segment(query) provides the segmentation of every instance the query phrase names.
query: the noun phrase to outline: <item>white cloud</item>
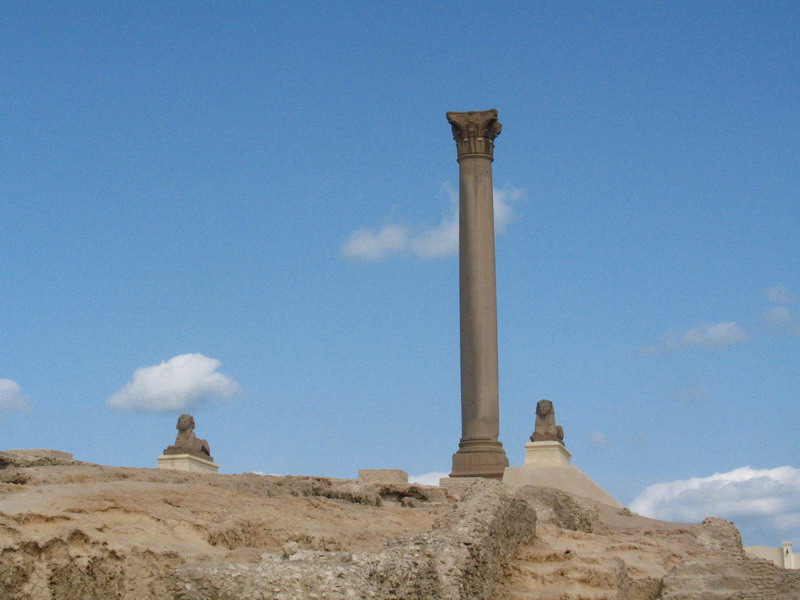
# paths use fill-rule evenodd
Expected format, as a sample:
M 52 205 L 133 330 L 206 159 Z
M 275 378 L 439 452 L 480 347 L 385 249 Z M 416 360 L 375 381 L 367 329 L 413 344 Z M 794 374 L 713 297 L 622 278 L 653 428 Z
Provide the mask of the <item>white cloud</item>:
M 448 477 L 450 473 L 444 472 L 433 472 L 420 475 L 415 475 L 409 476 L 409 482 L 423 485 L 438 486 L 440 478 Z
M 771 303 L 777 304 L 786 305 L 796 302 L 796 298 L 792 292 L 786 287 L 781 285 L 777 285 L 766 290 L 765 294 Z
M 779 285 L 766 290 L 766 295 L 771 303 L 777 304 L 761 315 L 762 319 L 767 322 L 774 331 L 780 333 L 788 333 L 800 335 L 800 316 L 788 307 L 796 301 L 794 294 L 786 287 Z
M 700 325 L 689 330 L 682 335 L 681 339 L 681 343 L 686 346 L 694 346 L 717 347 L 729 345 L 746 341 L 747 336 L 738 324 L 734 322 L 720 322 L 722 323 Z
M 6 413 L 29 409 L 29 402 L 27 397 L 22 394 L 20 386 L 14 380 L 0 378 L 0 413 Z
M 396 255 L 408 254 L 424 259 L 455 255 L 458 251 L 459 224 L 458 219 L 458 193 L 450 186 L 446 184 L 443 188 L 449 199 L 451 210 L 437 225 L 420 227 L 413 230 L 401 224 L 388 224 L 376 230 L 360 229 L 353 232 L 343 245 L 342 252 L 345 257 L 356 260 L 377 261 Z M 509 186 L 493 190 L 495 233 L 502 233 L 515 216 L 511 203 L 524 197 L 524 191 Z
M 229 398 L 237 393 L 239 386 L 233 379 L 216 371 L 221 364 L 218 360 L 197 353 L 179 355 L 157 365 L 139 368 L 135 371 L 131 380 L 118 391 L 108 398 L 106 405 L 112 409 L 142 412 L 178 412 L 198 405 L 207 400 Z
M 374 232 L 364 229 L 359 229 L 352 234 L 345 243 L 342 250 L 344 255 L 350 258 L 355 258 L 370 261 L 380 260 L 398 252 L 405 250 L 409 244 L 408 230 L 404 226 L 389 224 Z
M 494 188 L 493 193 L 494 209 L 495 229 L 496 233 L 500 233 L 504 232 L 509 224 L 514 220 L 515 216 L 511 202 L 524 199 L 525 195 L 524 190 L 510 186 L 506 186 L 502 188 Z
M 682 522 L 699 522 L 707 516 L 716 516 L 735 521 L 741 530 L 745 544 L 778 546 L 782 539 L 800 539 L 800 470 L 787 466 L 760 470 L 744 467 L 706 477 L 660 483 L 648 487 L 629 504 L 631 510 L 644 516 L 666 520 Z
M 766 320 L 774 324 L 783 325 L 791 324 L 795 318 L 791 310 L 784 306 L 777 306 L 762 314 L 762 317 Z
M 736 322 L 721 322 L 714 324 L 702 324 L 692 328 L 678 336 L 673 332 L 667 332 L 662 339 L 662 348 L 669 350 L 675 350 L 695 347 L 718 348 L 747 341 L 748 336 Z
M 609 446 L 612 444 L 610 442 L 602 432 L 596 430 L 589 433 L 589 443 L 593 446 L 600 448 Z
M 455 255 L 458 251 L 459 239 L 459 229 L 458 216 L 457 212 L 443 218 L 439 225 L 430 228 L 424 229 L 408 240 L 409 249 L 419 258 L 432 258 Z

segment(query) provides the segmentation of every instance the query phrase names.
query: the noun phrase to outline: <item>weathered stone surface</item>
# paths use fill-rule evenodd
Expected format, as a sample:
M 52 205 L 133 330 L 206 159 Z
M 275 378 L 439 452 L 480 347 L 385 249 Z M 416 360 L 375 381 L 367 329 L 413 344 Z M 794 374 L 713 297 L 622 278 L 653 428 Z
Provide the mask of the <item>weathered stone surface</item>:
M 733 523 L 717 518 L 708 518 L 703 523 L 700 539 L 711 549 L 715 551 L 712 556 L 704 556 L 678 564 L 664 577 L 660 600 L 800 600 L 800 572 L 779 567 L 766 560 L 749 557 L 743 550 L 739 533 Z
M 533 433 L 530 437 L 531 442 L 540 442 L 551 441 L 560 442 L 563 446 L 564 433 L 563 428 L 556 424 L 554 410 L 552 401 L 545 399 L 538 401 L 536 408 L 536 414 L 535 429 Z
M 800 582 L 800 572 L 776 568 L 765 561 L 766 567 L 744 557 L 737 529 L 726 520 L 709 518 L 702 525 L 685 525 L 642 518 L 627 511 L 585 502 L 558 491 L 527 487 L 519 490 L 519 494 L 528 493 L 527 500 L 537 511 L 537 540 L 533 545 L 521 545 L 513 558 L 502 590 L 508 600 L 586 600 L 590 599 L 643 600 L 798 600 L 797 587 Z
M 167 447 L 162 454 L 167 455 L 176 455 L 187 454 L 201 458 L 206 460 L 213 461 L 210 451 L 210 447 L 207 441 L 203 439 L 197 438 L 194 432 L 195 426 L 194 418 L 188 414 L 182 414 L 177 421 L 176 428 L 178 432 L 176 439 L 175 444 Z
M 13 467 L 27 467 L 51 465 L 69 465 L 75 462 L 71 453 L 50 449 L 10 449 L 0 453 L 0 468 Z
M 257 600 L 270 599 L 481 600 L 659 600 L 696 599 L 799 600 L 800 573 L 745 558 L 736 529 L 724 520 L 710 519 L 698 526 L 655 521 L 550 489 L 529 486 L 514 491 L 491 479 L 475 479 L 457 491 L 410 484 L 369 484 L 325 478 L 195 474 L 151 469 L 117 468 L 83 464 L 0 469 L 0 598 L 11 600 Z
M 389 540 L 429 532 L 436 519 L 456 505 L 441 489 L 415 485 L 359 485 L 355 481 L 308 477 L 276 477 L 251 474 L 235 475 L 198 474 L 152 469 L 118 468 L 84 464 L 64 466 L 43 466 L 0 470 L 0 597 L 4 600 L 172 600 L 175 596 L 177 566 L 192 562 L 228 564 L 259 564 L 261 554 L 279 555 L 290 541 L 299 547 L 284 564 L 300 563 L 309 552 L 380 552 Z M 402 507 L 402 498 L 413 498 L 414 508 Z
M 179 569 L 178 600 L 245 598 L 253 600 L 315 598 L 327 600 L 340 600 L 348 598 L 367 598 L 417 600 L 492 600 L 510 554 L 518 544 L 532 542 L 535 536 L 536 515 L 526 501 L 510 494 L 500 485 L 475 485 L 471 496 L 436 523 L 430 533 L 393 543 L 386 551 L 378 553 L 298 551 L 264 554 L 258 564 L 216 565 L 188 565 Z
M 518 494 L 527 500 L 537 513 L 537 519 L 539 523 L 554 525 L 561 529 L 591 533 L 600 519 L 597 504 L 570 494 L 552 488 L 528 486 L 520 489 Z
M 408 476 L 407 472 L 399 469 L 361 469 L 358 473 L 358 479 L 359 483 L 377 483 L 404 484 L 408 484 Z

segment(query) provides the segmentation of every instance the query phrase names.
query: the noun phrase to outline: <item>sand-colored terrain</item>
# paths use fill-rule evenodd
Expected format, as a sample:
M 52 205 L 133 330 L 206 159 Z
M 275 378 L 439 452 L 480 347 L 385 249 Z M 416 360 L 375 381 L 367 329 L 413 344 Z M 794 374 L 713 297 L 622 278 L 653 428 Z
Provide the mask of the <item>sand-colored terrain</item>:
M 654 521 L 546 488 L 527 487 L 513 492 L 497 482 L 480 482 L 460 492 L 426 486 L 369 484 L 324 478 L 202 474 L 102 466 L 46 457 L 0 455 L 0 597 L 4 600 L 267 600 L 367 598 L 417 600 L 535 600 L 723 600 L 800 600 L 800 573 L 745 557 L 736 527 L 717 518 L 691 526 Z

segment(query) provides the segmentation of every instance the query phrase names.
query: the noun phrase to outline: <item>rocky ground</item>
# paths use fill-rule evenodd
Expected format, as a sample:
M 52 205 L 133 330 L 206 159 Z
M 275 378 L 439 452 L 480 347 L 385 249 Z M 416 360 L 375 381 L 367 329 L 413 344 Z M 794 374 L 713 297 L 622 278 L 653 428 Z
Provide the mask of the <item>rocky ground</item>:
M 713 518 L 696 526 L 654 521 L 549 489 L 530 487 L 513 492 L 496 482 L 481 482 L 459 492 L 426 486 L 369 484 L 324 478 L 201 474 L 92 465 L 45 454 L 12 455 L 0 452 L 0 597 L 4 600 L 264 600 L 369 598 L 415 600 L 645 600 L 800 599 L 800 573 L 745 557 L 735 526 Z

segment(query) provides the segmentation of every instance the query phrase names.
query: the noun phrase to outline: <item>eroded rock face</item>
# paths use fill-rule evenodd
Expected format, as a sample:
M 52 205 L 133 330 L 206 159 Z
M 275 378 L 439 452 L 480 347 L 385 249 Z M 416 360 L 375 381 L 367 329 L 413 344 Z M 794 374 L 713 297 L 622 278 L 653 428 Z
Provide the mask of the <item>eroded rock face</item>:
M 650 600 L 797 600 L 800 572 L 781 569 L 765 561 L 752 560 L 743 553 L 739 533 L 733 524 L 722 519 L 710 518 L 698 525 L 686 525 L 645 519 L 627 511 L 589 503 L 555 490 L 540 488 L 521 488 L 529 491 L 529 502 L 538 510 L 537 537 L 535 543 L 521 546 L 514 557 L 504 584 L 504 591 L 510 600 L 581 600 L 585 599 Z
M 271 477 L 252 474 L 234 475 L 201 474 L 151 469 L 128 469 L 85 464 L 0 468 L 0 597 L 4 600 L 162 600 L 175 598 L 178 568 L 185 564 L 219 564 L 258 563 L 262 554 L 277 554 L 285 544 L 295 543 L 299 552 L 380 552 L 391 539 L 428 532 L 435 521 L 457 504 L 440 489 L 414 485 L 360 485 L 353 481 L 306 477 Z M 413 499 L 414 508 L 403 507 L 406 498 Z
M 699 538 L 714 552 L 707 556 L 681 563 L 672 568 L 663 579 L 663 587 L 660 600 L 773 600 L 800 600 L 800 572 L 781 568 L 768 561 L 749 557 L 743 551 L 739 533 L 733 523 L 721 519 L 709 518 L 703 522 Z
M 0 468 L 0 597 L 4 600 L 288 600 L 360 598 L 418 600 L 722 600 L 800 600 L 800 574 L 744 555 L 737 529 L 727 521 L 711 518 L 697 525 L 658 522 L 546 488 L 525 487 L 512 492 L 497 481 L 481 480 L 457 491 L 409 484 L 368 484 L 327 478 L 205 474 L 151 469 L 115 468 L 71 462 Z
M 68 465 L 75 464 L 72 453 L 49 449 L 20 449 L 18 450 L 8 450 L 0 452 L 0 469 L 11 468 L 15 467 L 19 468 L 39 466 L 47 466 Z
M 535 536 L 536 514 L 526 500 L 510 493 L 499 482 L 477 481 L 464 500 L 436 522 L 430 532 L 413 538 L 395 541 L 384 552 L 327 552 L 300 551 L 295 548 L 278 553 L 264 554 L 256 564 L 195 564 L 178 569 L 180 580 L 176 596 L 181 600 L 229 598 L 260 600 L 285 600 L 305 598 L 336 600 L 351 598 L 368 598 L 418 600 L 489 600 L 497 597 L 498 585 L 508 564 L 508 558 L 519 544 L 532 542 Z

